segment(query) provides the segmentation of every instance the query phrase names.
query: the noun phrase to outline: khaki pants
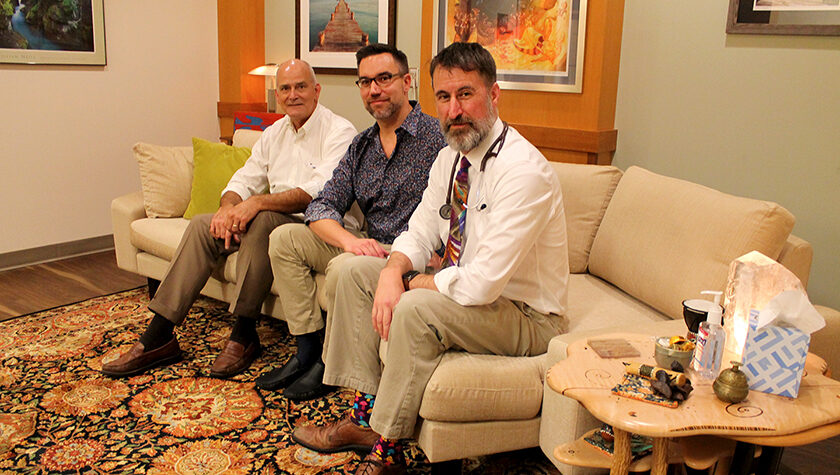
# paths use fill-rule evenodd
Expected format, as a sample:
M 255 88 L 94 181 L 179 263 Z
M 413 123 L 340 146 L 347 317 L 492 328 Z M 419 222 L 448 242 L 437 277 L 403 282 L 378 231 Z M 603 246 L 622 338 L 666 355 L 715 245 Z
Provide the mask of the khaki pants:
M 325 242 L 305 224 L 291 224 L 279 228 L 271 233 L 268 253 L 273 273 L 278 284 L 276 289 L 291 335 L 298 335 L 311 333 L 324 328 L 325 322 L 316 296 L 315 273 L 326 273 L 325 291 L 328 302 L 333 302 L 335 291 L 335 279 L 332 271 L 340 262 L 354 255 Z M 362 238 L 368 237 L 364 232 L 348 230 L 355 235 Z M 391 246 L 380 244 L 387 250 Z
M 250 222 L 246 233 L 242 234 L 240 243 L 231 242 L 230 249 L 225 249 L 223 239 L 217 239 L 211 236 L 209 230 L 212 214 L 197 215 L 192 219 L 178 247 L 169 268 L 154 297 L 148 308 L 178 325 L 182 322 L 221 258 L 239 250 L 236 266 L 237 280 L 230 311 L 233 315 L 251 318 L 258 317 L 264 300 L 270 289 L 273 279 L 267 256 L 269 235 L 276 227 L 289 223 L 300 223 L 300 218 L 272 211 L 262 211 Z
M 383 369 L 379 357 L 380 337 L 373 328 L 371 319 L 372 305 L 380 271 L 385 265 L 385 259 L 354 255 L 332 271 L 336 273 L 336 295 L 328 324 L 329 346 L 324 356 L 326 370 L 323 383 L 351 388 L 376 395 L 370 424 L 381 436 L 392 439 L 410 437 L 413 433 L 426 385 L 446 350 L 458 350 L 473 353 L 518 356 L 538 355 L 546 351 L 550 339 L 565 329 L 565 319 L 555 315 L 544 315 L 521 303 L 501 298 L 488 305 L 464 307 L 436 291 L 419 289 L 404 293 L 394 311 Z

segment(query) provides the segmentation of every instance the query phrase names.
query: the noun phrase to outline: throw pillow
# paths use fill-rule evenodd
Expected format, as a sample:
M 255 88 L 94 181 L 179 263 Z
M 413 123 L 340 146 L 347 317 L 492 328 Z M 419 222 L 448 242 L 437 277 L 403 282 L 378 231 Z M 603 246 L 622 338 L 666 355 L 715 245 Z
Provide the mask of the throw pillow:
M 191 147 L 179 147 L 163 146 L 144 143 L 136 143 L 132 149 L 139 167 L 144 206 L 147 216 L 153 218 L 164 218 L 179 217 L 183 215 L 190 200 L 190 192 L 193 175 L 193 151 Z
M 194 163 L 193 178 L 189 204 L 183 216 L 188 219 L 200 214 L 215 212 L 219 207 L 219 201 L 221 193 L 234 173 L 241 168 L 250 156 L 251 149 L 243 147 L 235 147 L 219 143 L 215 143 L 197 138 L 193 138 Z

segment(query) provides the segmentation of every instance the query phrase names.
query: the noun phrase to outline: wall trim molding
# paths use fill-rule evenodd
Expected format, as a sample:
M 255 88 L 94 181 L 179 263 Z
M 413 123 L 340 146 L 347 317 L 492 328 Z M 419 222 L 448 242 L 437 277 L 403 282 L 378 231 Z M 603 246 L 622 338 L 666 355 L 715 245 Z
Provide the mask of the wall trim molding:
M 581 155 L 581 163 L 607 165 L 611 164 L 612 156 L 616 149 L 618 131 L 615 129 L 596 131 L 510 123 L 525 138 L 544 153 L 548 151 L 568 152 Z
M 4 270 L 47 262 L 97 252 L 114 248 L 113 234 L 108 234 L 100 236 L 78 240 L 0 254 L 0 270 Z

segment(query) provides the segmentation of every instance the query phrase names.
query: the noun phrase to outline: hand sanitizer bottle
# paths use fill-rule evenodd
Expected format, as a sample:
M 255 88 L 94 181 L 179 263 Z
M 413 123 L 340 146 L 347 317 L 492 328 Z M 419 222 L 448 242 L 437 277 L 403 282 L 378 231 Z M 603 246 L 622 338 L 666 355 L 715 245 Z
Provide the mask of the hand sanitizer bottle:
M 718 291 L 704 291 L 700 293 L 714 295 L 715 306 L 709 312 L 706 320 L 700 324 L 695 348 L 691 364 L 691 368 L 703 379 L 715 379 L 719 373 L 726 334 L 721 324 L 722 314 L 720 303 L 722 292 Z

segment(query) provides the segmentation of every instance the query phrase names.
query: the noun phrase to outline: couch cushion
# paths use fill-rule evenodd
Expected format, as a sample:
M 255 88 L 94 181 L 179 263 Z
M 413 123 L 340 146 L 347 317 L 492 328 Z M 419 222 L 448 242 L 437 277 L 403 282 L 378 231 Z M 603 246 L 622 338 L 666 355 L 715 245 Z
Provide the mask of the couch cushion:
M 262 134 L 262 131 L 258 131 L 245 129 L 237 129 L 234 133 L 232 141 L 232 145 L 236 147 L 243 147 L 252 148 Z
M 156 145 L 144 143 L 136 143 L 132 149 L 139 168 L 145 212 L 148 217 L 156 217 L 169 218 L 182 216 L 190 200 L 190 191 L 193 173 L 193 147 L 173 147 Z
M 444 355 L 440 364 L 433 374 L 425 390 L 419 413 L 423 419 L 441 421 L 488 421 L 530 419 L 540 413 L 545 369 L 545 355 L 530 357 L 512 357 L 471 354 L 464 352 L 448 351 Z
M 189 224 L 188 220 L 181 218 L 144 218 L 131 222 L 131 244 L 141 250 L 165 260 L 171 261 L 183 234 Z
M 595 237 L 590 254 L 589 267 L 590 273 L 604 279 L 630 295 L 673 318 L 681 318 L 681 300 L 698 297 L 701 289 L 724 290 L 729 264 L 733 259 L 756 249 L 775 260 L 778 256 L 794 224 L 794 217 L 778 204 L 730 195 L 690 182 L 658 175 L 638 167 L 631 167 L 626 171 L 618 185 Z
M 553 167 L 558 176 L 562 189 L 568 236 L 569 265 L 571 273 L 586 273 L 591 246 L 610 200 L 623 173 L 616 167 L 552 162 Z
M 654 322 L 669 321 L 669 317 L 639 301 L 599 278 L 588 274 L 575 274 L 570 276 L 568 294 L 568 310 L 566 314 L 569 324 L 569 333 L 573 334 L 598 329 L 619 326 L 630 328 L 642 327 Z
M 212 213 L 219 209 L 219 200 L 223 191 L 235 172 L 244 165 L 251 153 L 250 148 L 229 146 L 221 143 L 215 143 L 193 137 L 194 163 L 193 180 L 190 195 L 190 201 L 184 214 L 185 218 L 189 219 L 199 214 Z

